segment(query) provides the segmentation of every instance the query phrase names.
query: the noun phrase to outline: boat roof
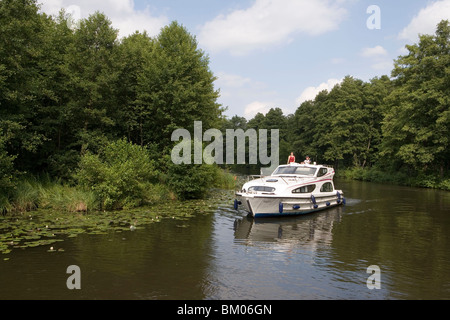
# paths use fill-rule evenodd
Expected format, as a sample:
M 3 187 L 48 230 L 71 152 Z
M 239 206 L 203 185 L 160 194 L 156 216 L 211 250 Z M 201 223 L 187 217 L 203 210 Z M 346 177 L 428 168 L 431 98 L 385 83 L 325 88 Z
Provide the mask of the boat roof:
M 272 172 L 271 176 L 304 176 L 309 177 L 314 176 L 317 171 L 317 169 L 324 168 L 329 168 L 333 169 L 333 167 L 331 166 L 319 164 L 307 164 L 292 163 L 288 164 L 280 165 Z M 302 172 L 294 168 L 304 168 L 305 170 L 309 169 L 313 169 L 313 171 L 307 172 Z M 292 168 L 295 170 L 290 170 L 285 168 Z M 284 171 L 285 172 L 280 172 L 280 171 Z
M 297 166 L 306 167 L 311 167 L 315 168 L 322 167 L 333 168 L 333 166 L 321 164 L 313 164 L 295 163 L 292 163 L 288 164 L 280 165 L 276 168 L 281 167 Z

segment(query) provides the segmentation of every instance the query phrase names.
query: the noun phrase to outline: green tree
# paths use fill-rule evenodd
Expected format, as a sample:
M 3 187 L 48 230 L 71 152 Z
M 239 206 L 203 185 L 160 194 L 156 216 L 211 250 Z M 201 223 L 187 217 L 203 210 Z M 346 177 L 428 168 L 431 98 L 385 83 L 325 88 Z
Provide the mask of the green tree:
M 365 141 L 367 144 L 365 148 L 361 148 L 361 167 L 363 168 L 367 165 L 371 166 L 380 164 L 380 158 L 379 153 L 382 140 L 382 123 L 384 116 L 384 99 L 389 95 L 392 90 L 392 82 L 388 76 L 385 75 L 381 77 L 372 79 L 365 87 L 365 114 L 366 130 L 367 136 Z
M 66 111 L 70 116 L 72 125 L 69 129 L 76 144 L 77 144 L 81 155 L 88 149 L 93 150 L 107 143 L 108 139 L 115 137 L 114 125 L 116 125 L 115 118 L 118 109 L 116 93 L 119 71 L 116 67 L 115 52 L 117 45 L 117 39 L 118 31 L 111 26 L 111 22 L 104 14 L 98 12 L 81 21 L 79 28 L 75 31 L 73 40 L 66 56 L 66 68 L 70 98 L 67 104 Z
M 39 8 L 34 0 L 5 0 L 0 2 L 0 127 L 5 132 L 16 132 L 8 141 L 7 149 L 10 154 L 19 155 L 15 163 L 22 169 L 28 169 L 32 167 L 31 156 L 44 141 L 45 137 L 36 126 L 44 94 L 42 88 L 44 88 L 41 62 L 46 53 L 44 49 L 46 17 L 38 13 Z
M 209 67 L 209 59 L 203 51 L 199 49 L 196 39 L 182 26 L 176 22 L 172 22 L 169 26 L 163 28 L 154 43 L 151 57 L 144 66 L 143 71 L 138 80 L 138 91 L 136 104 L 146 114 L 147 120 L 143 128 L 145 143 L 153 142 L 158 144 L 161 149 L 171 145 L 171 133 L 178 128 L 184 128 L 193 133 L 194 121 L 202 121 L 204 130 L 219 126 L 222 110 L 217 101 L 219 94 L 214 87 L 215 78 Z
M 152 58 L 151 54 L 153 47 L 153 40 L 145 33 L 140 33 L 136 32 L 122 40 L 118 48 L 116 60 L 118 60 L 120 71 L 117 100 L 118 98 L 118 103 L 121 107 L 118 111 L 117 118 L 122 120 L 117 123 L 121 132 L 128 137 L 128 140 L 144 146 L 144 125 L 150 120 L 150 111 L 141 104 L 137 102 L 138 92 L 139 77 L 142 73 L 143 67 Z
M 6 139 L 3 135 L 0 129 L 0 213 L 6 210 L 9 201 L 9 196 L 14 185 L 14 171 L 13 162 L 15 157 L 9 155 L 6 150 L 5 145 Z
M 294 137 L 291 141 L 295 149 L 304 155 L 307 154 L 313 157 L 313 161 L 331 163 L 336 166 L 340 163 L 347 167 L 363 167 L 373 164 L 377 158 L 378 148 L 381 138 L 381 122 L 383 115 L 383 99 L 388 94 L 390 81 L 386 76 L 372 79 L 369 83 L 347 76 L 342 82 L 334 87 L 330 92 L 326 91 L 320 92 L 313 101 L 306 101 L 298 108 L 292 120 L 294 130 L 290 129 Z
M 167 183 L 170 189 L 176 194 L 178 198 L 184 200 L 204 198 L 209 190 L 214 186 L 215 178 L 217 174 L 218 167 L 216 165 L 200 164 L 180 164 L 176 165 L 172 163 L 170 159 L 167 159 L 168 166 L 167 175 Z
M 308 155 L 315 161 L 322 161 L 323 158 L 320 158 L 319 155 L 323 154 L 317 144 L 316 139 L 320 134 L 317 127 L 317 118 L 320 113 L 320 109 L 318 101 L 320 101 L 319 97 L 327 95 L 327 92 L 322 92 L 317 95 L 315 101 L 311 101 L 311 100 L 303 102 L 295 112 L 293 118 L 290 130 L 291 151 L 295 154 L 297 159 L 302 156 Z
M 366 137 L 366 131 L 364 119 L 364 85 L 363 81 L 347 76 L 342 83 L 334 87 L 329 94 L 324 112 L 320 116 L 321 121 L 319 125 L 322 129 L 322 134 L 318 137 L 319 145 L 325 147 L 324 159 L 334 161 L 347 159 L 352 156 L 354 165 L 359 165 L 360 161 L 359 157 L 361 152 L 361 148 Z
M 418 44 L 405 46 L 409 51 L 408 55 L 400 56 L 395 62 L 395 67 L 392 73 L 394 80 L 394 89 L 386 100 L 386 113 L 383 123 L 383 134 L 384 138 L 382 154 L 396 162 L 398 166 L 405 164 L 418 171 L 426 169 L 433 169 L 442 176 L 448 167 L 448 160 L 450 156 L 449 140 L 450 136 L 449 126 L 450 120 L 450 32 L 449 20 L 439 22 L 435 35 L 421 35 Z
M 235 115 L 230 119 L 226 119 L 223 122 L 222 128 L 221 130 L 224 137 L 223 142 L 223 149 L 227 152 L 231 151 L 227 149 L 227 141 L 226 130 L 236 130 L 240 129 L 245 132 L 248 128 L 248 123 L 246 117 L 242 117 Z M 249 158 L 249 151 L 248 149 L 249 145 L 247 140 L 245 144 L 245 149 L 246 165 L 238 164 L 228 164 L 225 166 L 236 172 L 241 173 L 245 173 L 250 174 L 250 166 L 247 162 Z M 236 158 L 238 147 L 235 140 L 234 147 L 233 151 Z M 226 155 L 223 156 L 226 157 Z
M 289 139 L 288 134 L 288 121 L 281 108 L 271 108 L 267 113 L 264 118 L 262 125 L 264 129 L 268 130 L 268 140 L 267 145 L 270 149 L 272 139 L 271 130 L 279 130 L 279 163 L 285 163 L 289 154 L 293 151 L 290 146 L 288 142 Z
M 245 117 L 237 116 L 239 115 L 234 115 L 233 117 L 224 123 L 224 128 L 222 129 L 241 129 L 245 131 L 247 128 L 247 120 Z
M 62 178 L 66 178 L 70 176 L 70 169 L 75 167 L 79 159 L 79 155 L 75 152 L 70 152 L 72 144 L 76 143 L 73 136 L 74 132 L 70 129 L 73 127 L 73 118 L 67 107 L 70 101 L 71 97 L 69 93 L 71 88 L 69 80 L 66 60 L 68 53 L 68 49 L 72 45 L 74 32 L 69 27 L 69 21 L 70 17 L 62 10 L 57 18 L 46 18 L 43 31 L 45 35 L 45 41 L 43 44 L 43 49 L 46 53 L 39 61 L 42 78 L 41 85 L 41 103 L 37 113 L 34 125 L 37 131 L 43 134 L 45 138 L 41 147 L 38 149 L 34 159 L 38 159 L 39 169 L 47 171 L 56 176 Z

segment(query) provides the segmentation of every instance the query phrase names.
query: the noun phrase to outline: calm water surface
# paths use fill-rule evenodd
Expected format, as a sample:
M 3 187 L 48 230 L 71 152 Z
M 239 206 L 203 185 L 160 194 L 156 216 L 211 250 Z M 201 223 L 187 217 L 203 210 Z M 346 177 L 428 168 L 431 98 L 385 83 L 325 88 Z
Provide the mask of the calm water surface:
M 336 186 L 345 191 L 347 206 L 331 209 L 304 217 L 256 220 L 247 218 L 244 212 L 237 212 L 232 209 L 233 192 L 226 195 L 221 206 L 215 211 L 182 221 L 167 218 L 138 230 L 104 235 L 82 234 L 75 238 L 67 238 L 53 246 L 65 251 L 48 253 L 48 246 L 13 250 L 6 261 L 0 256 L 0 299 L 191 299 L 272 299 L 279 300 L 302 299 L 450 299 L 450 192 L 402 187 L 360 182 L 337 181 Z M 67 290 L 66 281 L 69 276 L 66 271 L 71 264 L 81 268 L 81 290 Z M 375 264 L 381 269 L 381 290 L 368 290 L 366 283 L 368 277 L 367 268 Z

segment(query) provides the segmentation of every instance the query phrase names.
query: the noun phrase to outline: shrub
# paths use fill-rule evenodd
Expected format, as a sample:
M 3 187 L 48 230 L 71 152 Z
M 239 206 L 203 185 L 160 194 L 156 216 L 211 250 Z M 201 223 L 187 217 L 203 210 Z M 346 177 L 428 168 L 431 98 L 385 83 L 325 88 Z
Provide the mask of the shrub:
M 450 179 L 445 179 L 440 182 L 439 188 L 445 190 L 450 191 Z
M 217 175 L 218 166 L 205 164 L 174 164 L 167 156 L 167 184 L 171 190 L 175 193 L 177 197 L 183 200 L 204 198 L 209 190 L 214 186 L 215 179 Z
M 81 186 L 88 188 L 94 192 L 99 200 L 100 205 L 100 209 L 116 209 L 136 207 L 144 203 L 149 197 L 148 190 L 153 188 L 151 183 L 157 179 L 157 174 L 154 163 L 150 158 L 150 155 L 147 149 L 128 142 L 123 139 L 108 144 L 99 154 L 95 154 L 87 153 L 81 158 L 79 168 L 75 176 Z
M 15 185 L 14 180 L 14 169 L 13 165 L 14 157 L 10 156 L 5 149 L 5 142 L 0 131 L 0 213 L 7 211 L 10 205 L 9 202 L 9 197 Z

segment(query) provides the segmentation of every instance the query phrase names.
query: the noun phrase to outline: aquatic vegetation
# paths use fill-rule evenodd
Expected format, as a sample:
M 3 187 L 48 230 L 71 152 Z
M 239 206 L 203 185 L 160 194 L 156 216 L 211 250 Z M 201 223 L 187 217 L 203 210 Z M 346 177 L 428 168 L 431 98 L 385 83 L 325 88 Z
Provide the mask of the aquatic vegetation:
M 98 206 L 97 199 L 93 191 L 80 188 L 61 183 L 59 180 L 53 181 L 47 176 L 36 177 L 32 176 L 26 176 L 17 181 L 15 188 L 10 192 L 10 196 L 3 201 L 3 206 L 0 205 L 0 212 L 9 215 L 19 215 L 39 209 L 51 209 L 68 212 L 86 212 L 95 210 Z
M 207 200 L 168 201 L 163 204 L 128 210 L 114 211 L 105 211 L 69 213 L 63 210 L 45 209 L 40 209 L 20 215 L 10 216 L 0 216 L 0 254 L 5 256 L 14 250 L 30 248 L 41 246 L 51 246 L 68 238 L 74 238 L 81 234 L 104 235 L 112 233 L 138 232 L 146 225 L 153 223 L 161 222 L 166 219 L 180 220 L 179 226 L 184 228 L 188 226 L 185 222 L 196 215 L 214 213 L 220 204 L 226 201 L 231 203 L 232 191 L 213 190 Z M 48 252 L 64 252 L 64 248 L 53 246 L 53 250 L 49 247 Z M 4 262 L 10 259 L 3 258 Z

